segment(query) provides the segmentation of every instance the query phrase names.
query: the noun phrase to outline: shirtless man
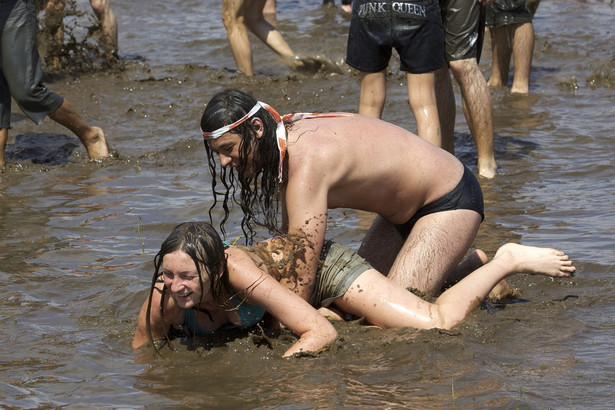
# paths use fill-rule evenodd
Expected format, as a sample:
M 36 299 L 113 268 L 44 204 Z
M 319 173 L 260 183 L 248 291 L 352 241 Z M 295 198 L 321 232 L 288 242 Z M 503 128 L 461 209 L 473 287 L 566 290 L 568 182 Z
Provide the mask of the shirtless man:
M 305 298 L 311 293 L 326 230 L 328 208 L 351 208 L 379 214 L 363 241 L 359 253 L 395 283 L 431 294 L 438 293 L 471 246 L 483 217 L 483 199 L 480 186 L 472 173 L 454 156 L 401 128 L 377 119 L 345 113 L 286 116 L 282 119 L 272 108 L 237 90 L 226 90 L 215 95 L 206 107 L 200 122 L 208 156 L 215 202 L 222 201 L 226 215 L 221 224 L 222 232 L 234 201 L 240 202 L 245 215 L 241 224 L 249 243 L 254 236 L 253 223 L 264 225 L 274 232 L 287 234 L 289 247 L 283 253 L 295 256 L 287 270 L 295 272 L 299 285 L 296 291 Z M 280 193 L 282 228 L 278 223 Z M 232 197 L 236 189 L 241 191 L 241 198 Z M 220 182 L 227 188 L 227 193 L 219 188 Z M 218 169 L 216 154 L 223 169 Z
M 455 99 L 450 78 L 449 68 L 460 87 L 465 118 L 476 145 L 478 159 L 477 166 L 479 175 L 488 178 L 494 178 L 497 168 L 494 152 L 493 118 L 491 100 L 488 85 L 478 66 L 484 32 L 484 19 L 480 18 L 484 11 L 484 6 L 494 0 L 440 0 L 440 5 L 445 36 L 446 59 L 448 66 L 436 72 L 436 89 L 439 115 L 442 128 L 443 148 L 454 154 Z
M 36 36 L 38 28 L 35 10 L 34 0 L 10 0 L 0 2 L 0 39 L 2 46 L 0 62 L 0 168 L 5 164 L 5 151 L 10 125 L 11 97 L 15 100 L 25 115 L 37 124 L 41 123 L 46 116 L 69 129 L 77 135 L 85 147 L 90 158 L 108 157 L 109 153 L 102 128 L 88 125 L 66 99 L 50 90 L 42 83 L 42 70 L 37 47 Z
M 437 146 L 442 147 L 442 140 L 435 89 L 435 71 L 444 67 L 444 37 L 438 3 L 419 0 L 354 0 L 349 31 L 346 62 L 352 67 L 360 71 L 361 85 L 359 108 L 359 114 L 381 119 L 386 99 L 386 76 L 393 48 L 397 50 L 400 58 L 401 70 L 406 72 L 409 102 L 416 121 L 418 135 Z

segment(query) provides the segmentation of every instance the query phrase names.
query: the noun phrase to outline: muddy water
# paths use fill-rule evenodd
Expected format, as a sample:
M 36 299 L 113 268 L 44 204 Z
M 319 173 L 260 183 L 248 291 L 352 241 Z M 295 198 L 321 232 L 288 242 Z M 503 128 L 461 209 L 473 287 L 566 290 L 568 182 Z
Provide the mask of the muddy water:
M 93 123 L 104 127 L 116 158 L 91 164 L 76 139 L 50 121 L 36 128 L 15 107 L 6 168 L 0 175 L 0 278 L 3 284 L 0 305 L 0 404 L 16 408 L 50 407 L 325 408 L 404 408 L 477 407 L 500 408 L 606 408 L 612 406 L 615 371 L 615 245 L 615 131 L 615 54 L 613 46 L 615 10 L 609 1 L 542 1 L 535 20 L 536 43 L 530 96 L 512 96 L 505 90 L 492 90 L 499 174 L 492 180 L 481 179 L 486 201 L 486 218 L 474 244 L 491 254 L 505 241 L 562 248 L 575 259 L 579 275 L 571 281 L 519 276 L 511 280 L 526 301 L 477 311 L 452 331 L 377 330 L 353 323 L 337 324 L 341 336 L 331 349 L 315 358 L 280 360 L 289 339 L 281 336 L 264 345 L 258 336 L 242 336 L 222 347 L 190 349 L 177 344 L 177 352 L 166 351 L 164 360 L 153 358 L 150 350 L 132 352 L 130 343 L 152 270 L 152 258 L 162 240 L 177 222 L 205 218 L 210 204 L 208 173 L 197 124 L 205 102 L 217 91 L 229 87 L 245 89 L 284 112 L 334 109 L 356 111 L 359 89 L 357 76 L 343 65 L 348 18 L 334 9 L 320 7 L 319 0 L 280 1 L 277 24 L 297 53 L 322 57 L 339 72 L 295 73 L 281 66 L 268 48 L 253 40 L 256 78 L 237 76 L 219 17 L 218 1 L 172 0 L 162 2 L 117 0 L 112 3 L 119 20 L 121 69 L 55 76 L 49 85 L 69 99 Z M 384 118 L 413 131 L 415 127 L 406 100 L 405 80 L 393 62 Z M 356 249 L 370 217 L 343 209 L 332 212 L 329 236 Z M 474 147 L 458 103 L 456 145 L 458 157 L 475 171 Z M 492 56 L 486 46 L 482 66 L 487 76 Z

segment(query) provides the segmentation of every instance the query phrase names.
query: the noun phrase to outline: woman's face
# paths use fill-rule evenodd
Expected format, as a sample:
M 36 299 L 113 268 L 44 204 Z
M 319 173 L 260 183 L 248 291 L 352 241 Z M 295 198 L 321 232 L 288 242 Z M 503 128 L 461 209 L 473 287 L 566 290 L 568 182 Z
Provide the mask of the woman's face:
M 206 302 L 205 298 L 201 299 L 201 291 L 198 271 L 194 262 L 190 256 L 181 250 L 178 250 L 171 253 L 166 254 L 163 258 L 161 269 L 165 286 L 171 291 L 171 295 L 180 307 L 184 309 L 198 306 L 199 301 Z M 209 285 L 209 278 L 203 277 L 203 290 L 208 293 Z

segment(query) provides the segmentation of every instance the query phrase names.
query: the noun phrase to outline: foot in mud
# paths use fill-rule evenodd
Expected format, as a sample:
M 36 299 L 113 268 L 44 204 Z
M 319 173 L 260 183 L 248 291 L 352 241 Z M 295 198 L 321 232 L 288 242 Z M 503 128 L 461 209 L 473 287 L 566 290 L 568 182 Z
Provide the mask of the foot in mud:
M 295 56 L 287 60 L 287 65 L 294 70 L 303 73 L 307 73 L 328 72 L 341 74 L 342 72 L 338 66 L 327 58 L 320 56 Z
M 502 280 L 491 290 L 488 296 L 489 299 L 501 300 L 510 299 L 518 299 L 522 296 L 520 292 L 512 287 L 506 280 Z
M 88 135 L 86 142 L 84 144 L 88 153 L 88 156 L 92 159 L 106 158 L 109 157 L 109 152 L 104 133 L 101 127 L 93 126 L 91 128 L 92 136 Z

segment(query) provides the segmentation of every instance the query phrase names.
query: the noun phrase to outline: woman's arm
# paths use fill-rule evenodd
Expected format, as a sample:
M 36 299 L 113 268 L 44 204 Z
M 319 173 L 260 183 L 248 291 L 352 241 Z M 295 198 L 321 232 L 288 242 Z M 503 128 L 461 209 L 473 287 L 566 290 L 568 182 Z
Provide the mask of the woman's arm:
M 239 249 L 230 247 L 227 251 L 228 256 L 229 280 L 232 287 L 247 303 L 259 305 L 271 314 L 285 326 L 299 336 L 299 340 L 284 353 L 284 358 L 298 352 L 317 351 L 333 341 L 337 338 L 337 332 L 331 323 L 307 302 L 258 267 L 248 254 Z
M 165 303 L 165 308 L 164 321 L 160 310 L 163 285 L 162 283 L 157 283 L 153 293 L 150 317 L 151 336 L 154 340 L 161 339 L 165 337 L 171 325 L 181 324 L 183 318 L 181 310 L 172 302 L 172 298 L 167 295 Z M 147 330 L 147 325 L 146 316 L 149 300 L 149 294 L 140 311 L 137 328 L 132 342 L 132 346 L 135 350 L 149 341 Z

